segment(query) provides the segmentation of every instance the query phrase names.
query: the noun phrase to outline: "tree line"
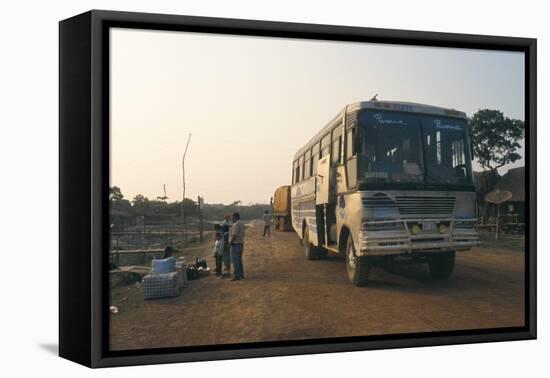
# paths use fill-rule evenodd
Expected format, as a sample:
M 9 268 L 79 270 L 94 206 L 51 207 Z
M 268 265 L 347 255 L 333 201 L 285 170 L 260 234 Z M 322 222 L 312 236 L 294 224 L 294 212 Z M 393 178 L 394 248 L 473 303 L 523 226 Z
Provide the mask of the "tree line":
M 109 200 L 111 212 L 111 224 L 123 223 L 126 225 L 133 225 L 138 217 L 142 217 L 149 223 L 182 223 L 181 214 L 182 202 L 178 201 L 168 202 L 166 195 L 154 199 L 150 199 L 141 194 L 136 195 L 132 200 L 125 199 L 120 187 L 114 186 L 109 188 Z M 242 219 L 247 220 L 261 218 L 265 210 L 270 206 L 266 204 L 255 204 L 243 205 L 240 201 L 236 201 L 229 205 L 219 204 L 204 204 L 203 213 L 204 220 L 222 220 L 224 215 L 239 211 Z M 185 216 L 188 221 L 192 221 L 198 217 L 199 213 L 198 203 L 186 197 L 183 203 Z

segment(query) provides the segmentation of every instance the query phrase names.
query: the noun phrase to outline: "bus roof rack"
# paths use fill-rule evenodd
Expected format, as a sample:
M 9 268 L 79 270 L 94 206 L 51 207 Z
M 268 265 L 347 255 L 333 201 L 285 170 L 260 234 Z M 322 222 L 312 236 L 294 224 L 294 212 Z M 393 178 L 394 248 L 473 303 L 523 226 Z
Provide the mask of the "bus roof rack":
M 462 118 L 467 118 L 466 113 L 455 109 L 423 104 L 411 102 L 395 101 L 371 100 L 369 101 L 356 102 L 348 105 L 347 110 L 348 112 L 362 109 L 376 109 L 383 110 L 407 112 L 429 114 Z

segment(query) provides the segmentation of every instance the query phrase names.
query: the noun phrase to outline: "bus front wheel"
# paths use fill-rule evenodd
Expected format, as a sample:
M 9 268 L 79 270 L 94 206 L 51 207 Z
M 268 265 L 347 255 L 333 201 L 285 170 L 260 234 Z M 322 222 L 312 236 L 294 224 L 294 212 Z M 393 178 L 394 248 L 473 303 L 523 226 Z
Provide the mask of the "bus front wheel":
M 308 260 L 315 260 L 317 257 L 317 249 L 314 245 L 313 246 L 309 240 L 309 232 L 307 226 L 304 229 L 303 242 L 302 242 L 304 247 L 305 255 Z
M 430 272 L 433 279 L 440 280 L 447 280 L 451 275 L 454 269 L 455 263 L 455 251 L 450 251 L 448 252 L 434 253 L 428 257 L 428 264 Z
M 357 256 L 355 252 L 355 248 L 353 240 L 351 235 L 347 237 L 346 250 L 346 267 L 348 278 L 355 286 L 365 286 L 368 282 L 370 274 L 371 269 L 371 265 L 367 257 L 363 256 Z

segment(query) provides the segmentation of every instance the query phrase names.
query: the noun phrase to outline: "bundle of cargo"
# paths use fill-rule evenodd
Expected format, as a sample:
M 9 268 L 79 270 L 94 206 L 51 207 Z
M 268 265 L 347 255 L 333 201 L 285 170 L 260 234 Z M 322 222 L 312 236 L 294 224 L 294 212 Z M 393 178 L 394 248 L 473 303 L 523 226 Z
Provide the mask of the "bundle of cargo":
M 195 264 L 186 265 L 185 275 L 187 280 L 194 280 L 200 277 L 208 276 L 210 273 L 210 269 L 207 265 L 207 260 L 201 257 L 196 259 Z
M 144 299 L 153 299 L 179 296 L 183 281 L 181 270 L 181 262 L 178 263 L 174 257 L 169 257 L 165 259 L 156 259 L 152 260 L 152 273 L 143 277 L 143 287 Z
M 172 256 L 164 259 L 154 259 L 151 261 L 153 274 L 158 274 L 174 272 L 175 270 L 176 263 L 176 259 Z
M 180 291 L 184 286 L 187 282 L 187 265 L 186 261 L 184 257 L 180 257 L 180 259 L 176 262 L 175 267 L 176 271 L 178 274 L 178 283 L 180 286 Z
M 151 274 L 144 277 L 143 282 L 143 287 L 144 299 L 154 299 L 179 296 L 180 290 L 180 286 L 178 280 L 178 272 L 171 272 L 169 273 Z

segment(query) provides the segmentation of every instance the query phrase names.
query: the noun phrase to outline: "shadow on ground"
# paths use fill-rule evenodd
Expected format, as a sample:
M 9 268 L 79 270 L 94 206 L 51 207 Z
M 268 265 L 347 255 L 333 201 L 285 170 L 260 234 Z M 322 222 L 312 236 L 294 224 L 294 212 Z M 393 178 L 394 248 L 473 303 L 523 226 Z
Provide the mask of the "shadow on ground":
M 57 343 L 41 343 L 37 345 L 39 347 L 45 351 L 51 354 L 53 354 L 57 356 L 59 351 L 59 348 Z

